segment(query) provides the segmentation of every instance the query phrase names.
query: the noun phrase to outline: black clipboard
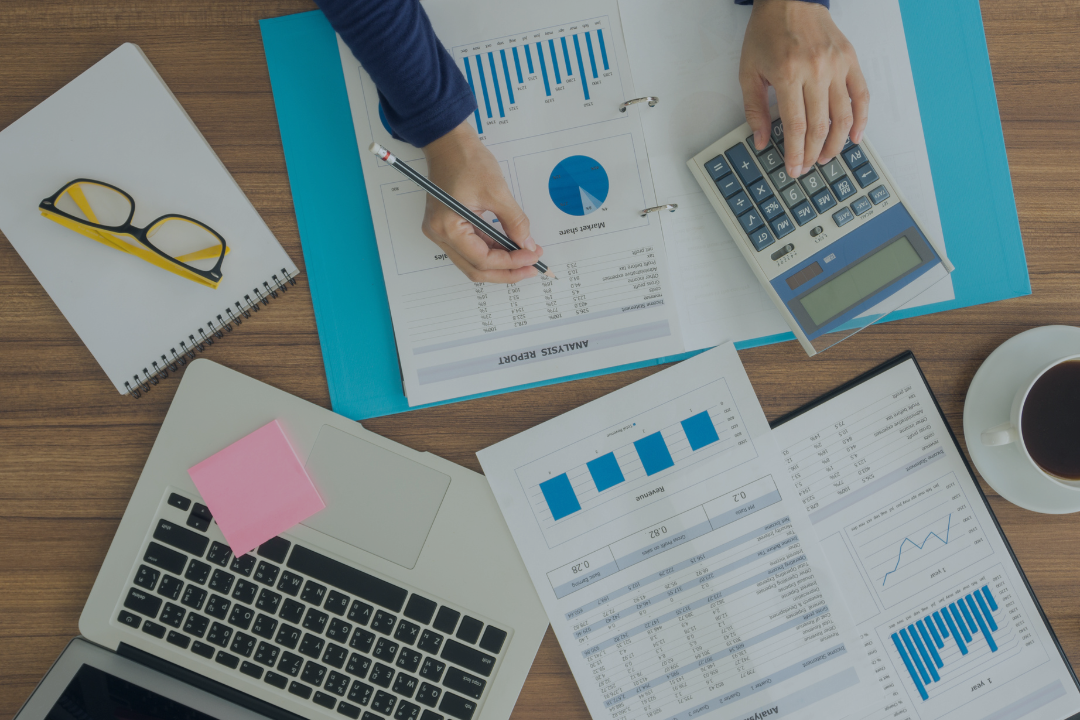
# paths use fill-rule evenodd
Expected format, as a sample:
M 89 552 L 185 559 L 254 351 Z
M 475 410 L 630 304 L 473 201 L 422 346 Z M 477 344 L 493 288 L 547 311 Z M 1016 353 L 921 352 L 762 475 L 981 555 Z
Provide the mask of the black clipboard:
M 908 361 L 912 361 L 948 432 L 949 436 L 958 452 L 983 504 L 992 520 L 995 528 L 1007 551 L 1012 562 L 1024 584 L 1024 586 L 1072 679 L 1075 686 L 1080 692 L 1080 682 L 1031 586 L 1008 541 L 989 503 L 986 495 L 977 479 L 973 468 L 962 448 L 913 352 L 908 350 L 888 360 L 814 400 L 784 415 L 770 423 L 770 428 L 776 428 L 799 416 L 844 394 L 869 380 L 890 370 Z M 1067 718 L 1069 720 L 1080 720 L 1080 711 Z

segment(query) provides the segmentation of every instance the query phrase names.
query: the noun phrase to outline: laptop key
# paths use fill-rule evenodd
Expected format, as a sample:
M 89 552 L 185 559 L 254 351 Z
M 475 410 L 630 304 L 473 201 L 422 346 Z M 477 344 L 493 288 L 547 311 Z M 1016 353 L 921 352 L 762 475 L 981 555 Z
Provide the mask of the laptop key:
M 184 592 L 183 596 L 180 601 L 182 604 L 195 610 L 200 610 L 207 595 L 207 591 L 189 584 Z
M 211 544 L 210 549 L 206 556 L 207 560 L 222 567 L 227 565 L 232 554 L 231 550 L 227 545 L 213 540 Z
M 494 654 L 498 654 L 501 650 L 507 636 L 507 632 L 489 625 L 486 629 L 479 643 L 479 647 Z
M 440 656 L 443 659 L 486 677 L 490 677 L 495 662 L 495 658 L 485 653 L 452 640 L 447 640 Z
M 313 702 L 328 709 L 334 709 L 337 703 L 336 699 L 330 695 L 326 694 L 322 692 L 316 691 L 313 698 Z
M 403 612 L 404 616 L 423 624 L 429 624 L 435 613 L 437 603 L 427 598 L 418 595 L 414 593 L 410 598 Z
M 301 679 L 306 682 L 317 687 L 321 685 L 327 671 L 326 667 L 313 661 L 307 661 L 302 672 Z
M 470 720 L 475 712 L 476 708 L 475 702 L 449 692 L 445 692 L 439 707 L 440 711 L 446 713 L 459 720 Z
M 209 619 L 191 611 L 188 616 L 183 628 L 184 632 L 199 638 L 202 638 L 209 624 Z
M 336 668 L 340 669 L 344 664 L 349 654 L 348 650 L 342 646 L 331 643 L 327 646 L 322 658 L 322 661 Z
M 329 626 L 326 631 L 326 636 L 332 640 L 336 640 L 343 643 L 347 642 L 352 629 L 352 625 L 339 619 L 335 618 L 330 621 Z
M 419 702 L 431 708 L 435 707 L 442 692 L 440 688 L 434 685 L 425 682 L 421 683 L 415 699 Z
M 134 579 L 134 584 L 147 590 L 153 590 L 161 573 L 146 565 L 140 565 L 138 570 Z
M 180 593 L 184 586 L 183 581 L 170 575 L 166 575 L 162 579 L 157 593 L 175 601 L 179 597 Z
M 337 712 L 350 718 L 353 720 L 357 720 L 360 716 L 361 710 L 360 708 L 342 701 L 338 705 Z
M 143 559 L 149 563 L 172 573 L 179 574 L 183 571 L 187 561 L 186 556 L 181 553 L 161 545 L 155 542 L 150 542 L 144 555 Z
M 220 623 L 214 622 L 211 626 L 209 631 L 206 636 L 207 642 L 217 645 L 222 648 L 227 647 L 231 638 L 233 633 L 233 629 Z
M 312 692 L 312 688 L 297 681 L 294 681 L 290 683 L 288 690 L 290 693 L 306 699 L 310 697 Z
M 410 648 L 403 648 L 399 656 L 396 666 L 410 672 L 415 672 L 419 666 L 423 656 L 418 652 Z
M 156 540 L 199 557 L 203 555 L 210 540 L 204 536 L 168 521 L 161 519 L 152 535 Z
M 394 638 L 410 645 L 414 644 L 419 634 L 420 628 L 419 626 L 403 619 L 398 623 L 397 628 L 394 634 Z
M 178 606 L 171 603 L 166 603 L 159 619 L 161 622 L 174 628 L 178 628 L 182 625 L 186 610 Z
M 186 649 L 191 641 L 190 637 L 174 631 L 169 631 L 166 640 L 170 643 L 183 649 Z
M 235 576 L 222 570 L 218 569 L 213 571 L 208 587 L 212 590 L 221 594 L 228 594 L 232 586 Z
M 320 611 L 313 607 L 309 608 L 303 622 L 303 627 L 318 633 L 323 631 L 329 618 L 328 614 Z
M 397 622 L 397 617 L 378 609 L 375 614 L 370 627 L 375 630 L 388 636 Z
M 218 651 L 215 661 L 232 669 L 234 669 L 238 666 L 240 659 L 236 656 L 224 651 Z
M 350 679 L 347 675 L 332 670 L 327 677 L 324 687 L 324 690 L 343 697 L 348 690 Z
M 242 632 L 237 632 L 234 637 L 229 647 L 230 651 L 238 654 L 246 658 L 251 656 L 257 641 L 255 637 L 246 634 Z
M 254 573 L 254 579 L 261 583 L 272 587 L 276 581 L 280 571 L 279 567 L 271 564 L 264 561 L 260 561 Z
M 305 607 L 303 604 L 291 599 L 286 599 L 279 614 L 281 618 L 289 622 L 295 623 L 299 623 L 303 615 Z
M 211 646 L 199 641 L 194 641 L 191 648 L 191 651 L 207 659 L 213 658 L 214 654 L 214 648 Z
M 374 691 L 374 687 L 359 681 L 354 681 L 350 690 L 348 697 L 349 700 L 363 706 L 367 705 Z
M 437 615 L 433 623 L 434 628 L 444 633 L 453 633 L 461 614 L 457 611 L 443 605 L 439 610 Z
M 394 720 L 416 720 L 419 716 L 421 708 L 413 703 L 405 701 L 401 701 L 394 715 Z
M 135 588 L 130 588 L 124 603 L 124 607 L 133 611 L 152 618 L 156 617 L 163 601 L 159 598 L 155 597 Z
M 278 582 L 277 589 L 291 596 L 295 597 L 301 589 L 303 582 L 303 578 L 288 571 L 282 573 L 281 578 Z
M 290 541 L 280 537 L 273 537 L 258 547 L 257 552 L 258 555 L 278 563 L 283 563 L 291 545 Z
M 381 690 L 377 690 L 371 704 L 372 709 L 385 715 L 391 714 L 397 701 L 395 696 Z
M 181 510 L 182 511 L 187 511 L 191 503 L 190 499 L 187 498 L 176 493 L 171 493 L 168 499 L 168 504 Z
M 310 581 L 306 582 L 301 595 L 301 600 L 316 605 L 321 605 L 326 593 L 326 586 Z
M 346 668 L 347 672 L 362 679 L 366 677 L 367 673 L 373 662 L 371 658 L 354 653 L 352 653 L 349 658 L 348 664 Z
M 272 638 L 277 626 L 277 620 L 264 614 L 259 614 L 256 619 L 252 627 L 252 632 L 261 637 L 268 639 Z
M 164 637 L 166 633 L 166 628 L 159 624 L 148 620 L 143 623 L 142 631 L 159 639 Z
M 273 671 L 267 671 L 263 681 L 279 689 L 285 689 L 288 683 L 288 678 Z
M 134 628 L 138 628 L 141 623 L 141 618 L 125 610 L 121 610 L 117 619 L 122 624 Z
M 302 657 L 290 652 L 283 652 L 277 667 L 283 672 L 293 677 L 297 677 L 301 671 L 304 661 Z
M 254 555 L 246 554 L 243 556 L 234 558 L 230 565 L 230 570 L 239 573 L 245 577 L 249 577 L 256 564 L 257 559 Z
M 442 683 L 448 688 L 456 691 L 466 696 L 474 699 L 478 699 L 482 696 L 484 688 L 486 687 L 486 681 L 482 679 L 451 666 L 447 671 Z
M 395 671 L 390 667 L 381 663 L 375 663 L 370 673 L 369 680 L 380 687 L 388 688 L 392 681 Z
M 247 661 L 243 661 L 240 666 L 240 672 L 256 679 L 260 679 L 263 673 L 263 669 Z
M 393 661 L 399 647 L 398 643 L 391 641 L 386 638 L 380 638 L 376 644 L 372 654 L 375 658 L 388 662 Z
M 417 647 L 421 650 L 430 654 L 437 655 L 444 639 L 443 636 L 430 630 L 426 629 L 422 631 Z
M 319 658 L 325 643 L 325 640 L 307 632 L 304 636 L 299 648 L 300 653 L 312 658 Z
M 408 698 L 412 697 L 418 685 L 419 681 L 413 676 L 403 673 L 399 673 L 393 685 L 393 692 Z
M 227 617 L 229 609 L 231 605 L 231 601 L 218 595 L 212 594 L 206 604 L 205 612 L 209 615 L 218 619 L 223 620 Z
M 445 664 L 431 657 L 425 659 L 419 673 L 421 677 L 436 682 L 440 681 L 446 666 Z
M 260 588 L 253 583 L 246 580 L 239 580 L 232 594 L 233 599 L 237 600 L 244 603 L 249 604 L 253 603 Z
M 349 604 L 349 597 L 343 594 L 333 590 L 328 593 L 324 609 L 336 615 L 342 616 L 348 610 Z
M 294 650 L 300 639 L 301 631 L 297 628 L 287 624 L 282 624 L 281 628 L 278 633 L 275 639 L 276 643 Z
M 396 612 L 400 611 L 408 594 L 407 590 L 297 544 L 288 559 L 287 566 L 346 593 L 353 595 Z
M 375 640 L 375 635 L 369 631 L 357 627 L 349 644 L 351 648 L 363 651 L 369 653 Z
M 253 658 L 256 662 L 260 663 L 269 667 L 274 667 L 280 653 L 279 648 L 266 642 L 260 642 Z
M 444 720 L 444 716 L 433 712 L 429 710 L 424 710 L 421 716 L 421 720 Z
M 280 594 L 274 592 L 268 589 L 262 589 L 255 603 L 256 607 L 269 613 L 274 614 L 276 613 L 282 598 Z
M 348 615 L 348 619 L 361 624 L 366 625 L 370 619 L 374 610 L 373 606 L 358 600 L 354 600 L 351 607 Z

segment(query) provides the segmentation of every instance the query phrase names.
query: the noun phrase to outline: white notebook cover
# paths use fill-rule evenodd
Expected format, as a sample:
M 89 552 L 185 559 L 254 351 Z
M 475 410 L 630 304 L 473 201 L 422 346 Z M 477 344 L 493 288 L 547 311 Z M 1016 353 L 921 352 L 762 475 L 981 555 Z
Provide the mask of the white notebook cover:
M 200 341 L 199 328 L 209 335 L 208 322 L 217 326 L 219 314 L 228 321 L 227 308 L 238 315 L 237 302 L 246 307 L 245 296 L 256 301 L 255 288 L 265 295 L 264 281 L 275 287 L 274 276 L 284 283 L 286 272 L 295 278 L 298 270 L 139 47 L 129 43 L 121 46 L 0 133 L 0 228 L 98 361 L 120 393 L 137 387 L 134 377 L 144 380 L 143 370 L 162 365 L 161 355 L 182 354 L 181 340 L 190 347 L 190 334 Z M 135 199 L 134 225 L 142 227 L 164 214 L 182 214 L 205 222 L 224 237 L 230 250 L 222 265 L 223 278 L 216 289 L 203 286 L 93 241 L 41 216 L 37 205 L 75 178 L 100 180 L 123 189 Z

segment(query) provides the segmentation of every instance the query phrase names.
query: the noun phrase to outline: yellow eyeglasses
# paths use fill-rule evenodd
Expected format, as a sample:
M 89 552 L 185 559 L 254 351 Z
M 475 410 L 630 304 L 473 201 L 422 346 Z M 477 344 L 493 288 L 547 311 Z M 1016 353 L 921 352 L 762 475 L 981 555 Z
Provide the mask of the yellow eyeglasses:
M 224 238 L 207 225 L 189 217 L 173 214 L 161 216 L 144 228 L 131 225 L 135 207 L 133 198 L 122 190 L 107 183 L 81 178 L 70 182 L 38 205 L 43 216 L 104 245 L 134 255 L 151 264 L 194 282 L 216 289 L 222 278 L 221 268 L 224 257 L 229 251 Z

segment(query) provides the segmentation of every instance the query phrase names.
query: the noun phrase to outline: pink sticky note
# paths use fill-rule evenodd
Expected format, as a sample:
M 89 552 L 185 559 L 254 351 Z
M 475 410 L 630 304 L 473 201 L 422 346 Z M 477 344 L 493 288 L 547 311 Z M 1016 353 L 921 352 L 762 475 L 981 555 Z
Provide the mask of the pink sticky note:
M 296 525 L 326 507 L 277 421 L 277 419 L 241 439 L 191 468 L 188 472 L 234 553 L 239 556 L 250 552 L 266 541 Z

